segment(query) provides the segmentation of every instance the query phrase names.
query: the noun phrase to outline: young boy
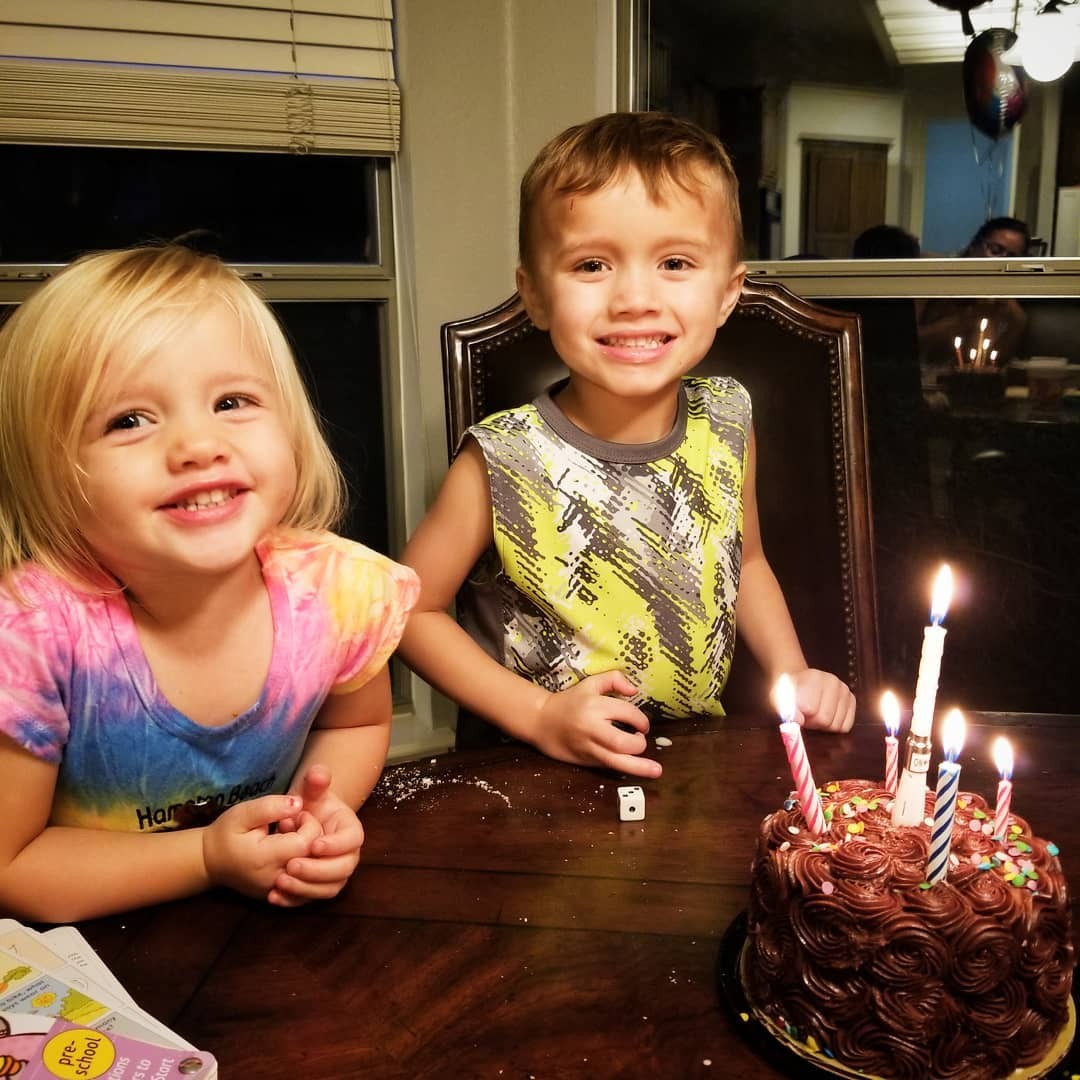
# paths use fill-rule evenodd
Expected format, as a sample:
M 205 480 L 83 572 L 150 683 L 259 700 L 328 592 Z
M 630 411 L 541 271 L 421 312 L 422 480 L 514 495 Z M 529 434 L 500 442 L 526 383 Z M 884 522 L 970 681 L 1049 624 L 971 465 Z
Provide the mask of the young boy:
M 723 715 L 721 697 L 732 655 L 735 625 L 771 679 L 786 671 L 796 682 L 799 708 L 807 726 L 846 732 L 852 725 L 855 699 L 837 677 L 808 668 L 778 584 L 761 548 L 754 488 L 755 456 L 749 395 L 733 378 L 685 379 L 705 355 L 738 299 L 746 269 L 737 256 L 741 233 L 735 175 L 721 143 L 691 123 L 657 113 L 617 113 L 568 129 L 543 148 L 521 182 L 517 284 L 530 318 L 550 339 L 571 374 L 529 405 L 497 414 L 470 429 L 434 503 L 402 556 L 421 575 L 422 591 L 399 647 L 405 659 L 422 676 L 464 706 L 554 758 L 644 777 L 660 776 L 660 763 L 643 757 L 650 716 Z M 446 613 L 466 579 L 476 591 L 473 637 Z

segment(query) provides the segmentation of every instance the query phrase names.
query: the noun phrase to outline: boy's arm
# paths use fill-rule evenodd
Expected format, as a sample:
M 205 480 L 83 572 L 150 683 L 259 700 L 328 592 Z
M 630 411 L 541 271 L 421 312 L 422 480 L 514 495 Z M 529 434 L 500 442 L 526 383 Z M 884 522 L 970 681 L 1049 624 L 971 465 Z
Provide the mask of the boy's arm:
M 574 763 L 600 765 L 638 776 L 659 776 L 660 764 L 638 756 L 646 747 L 647 717 L 622 697 L 634 694 L 634 688 L 621 673 L 611 672 L 587 678 L 571 689 L 555 695 L 499 664 L 448 613 L 463 582 L 492 540 L 492 513 L 486 466 L 479 446 L 469 438 L 456 457 L 433 504 L 406 547 L 400 560 L 417 571 L 422 588 L 398 649 L 406 661 L 423 678 L 464 707 L 553 757 Z M 636 729 L 628 733 L 612 726 L 618 720 Z
M 231 808 L 210 827 L 147 834 L 48 825 L 59 767 L 41 760 L 0 734 L 0 912 L 39 922 L 73 922 L 191 895 L 217 884 L 226 884 L 260 896 L 286 861 L 309 846 L 314 835 L 311 827 L 291 836 L 269 836 L 268 824 L 298 808 L 285 796 L 266 796 Z
M 808 726 L 839 731 L 849 731 L 854 721 L 855 700 L 848 687 L 833 675 L 808 668 L 783 593 L 763 551 L 756 501 L 756 440 L 751 428 L 748 460 L 743 492 L 743 535 L 741 576 L 736 606 L 736 629 L 764 670 L 770 686 L 785 672 L 795 680 L 798 706 Z

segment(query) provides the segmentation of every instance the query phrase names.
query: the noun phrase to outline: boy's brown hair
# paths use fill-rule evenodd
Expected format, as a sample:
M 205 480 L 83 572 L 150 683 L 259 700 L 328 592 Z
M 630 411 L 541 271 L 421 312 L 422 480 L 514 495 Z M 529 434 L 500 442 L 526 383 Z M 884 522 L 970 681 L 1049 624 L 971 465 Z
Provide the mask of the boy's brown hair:
M 600 116 L 569 128 L 549 141 L 540 151 L 524 175 L 520 187 L 519 226 L 519 257 L 522 267 L 529 267 L 534 217 L 544 194 L 563 195 L 596 191 L 632 170 L 639 174 L 651 199 L 660 200 L 671 184 L 698 195 L 711 180 L 718 180 L 725 208 L 730 217 L 737 255 L 742 235 L 737 179 L 727 152 L 720 140 L 692 122 L 662 112 L 617 112 Z

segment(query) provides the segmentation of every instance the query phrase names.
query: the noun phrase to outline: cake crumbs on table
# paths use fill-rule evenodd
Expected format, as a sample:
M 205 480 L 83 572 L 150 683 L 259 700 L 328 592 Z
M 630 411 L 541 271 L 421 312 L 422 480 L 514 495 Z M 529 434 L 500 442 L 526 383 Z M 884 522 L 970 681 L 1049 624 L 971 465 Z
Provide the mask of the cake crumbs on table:
M 508 796 L 488 781 L 475 776 L 471 777 L 459 776 L 441 777 L 422 775 L 419 769 L 399 769 L 385 775 L 380 781 L 375 791 L 376 795 L 385 795 L 396 805 L 422 793 L 429 792 L 440 786 L 453 784 L 471 786 L 502 799 L 507 806 L 512 808 L 513 804 Z

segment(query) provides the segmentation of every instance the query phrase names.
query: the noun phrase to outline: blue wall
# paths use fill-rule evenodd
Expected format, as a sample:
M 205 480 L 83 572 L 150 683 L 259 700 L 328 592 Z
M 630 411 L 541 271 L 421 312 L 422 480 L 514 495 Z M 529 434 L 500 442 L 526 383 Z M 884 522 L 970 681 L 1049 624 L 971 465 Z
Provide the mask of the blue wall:
M 980 224 L 991 217 L 1009 214 L 1012 158 L 1012 132 L 994 141 L 981 133 L 965 120 L 930 120 L 927 125 L 925 192 L 921 243 L 924 254 L 953 255 L 963 249 Z

